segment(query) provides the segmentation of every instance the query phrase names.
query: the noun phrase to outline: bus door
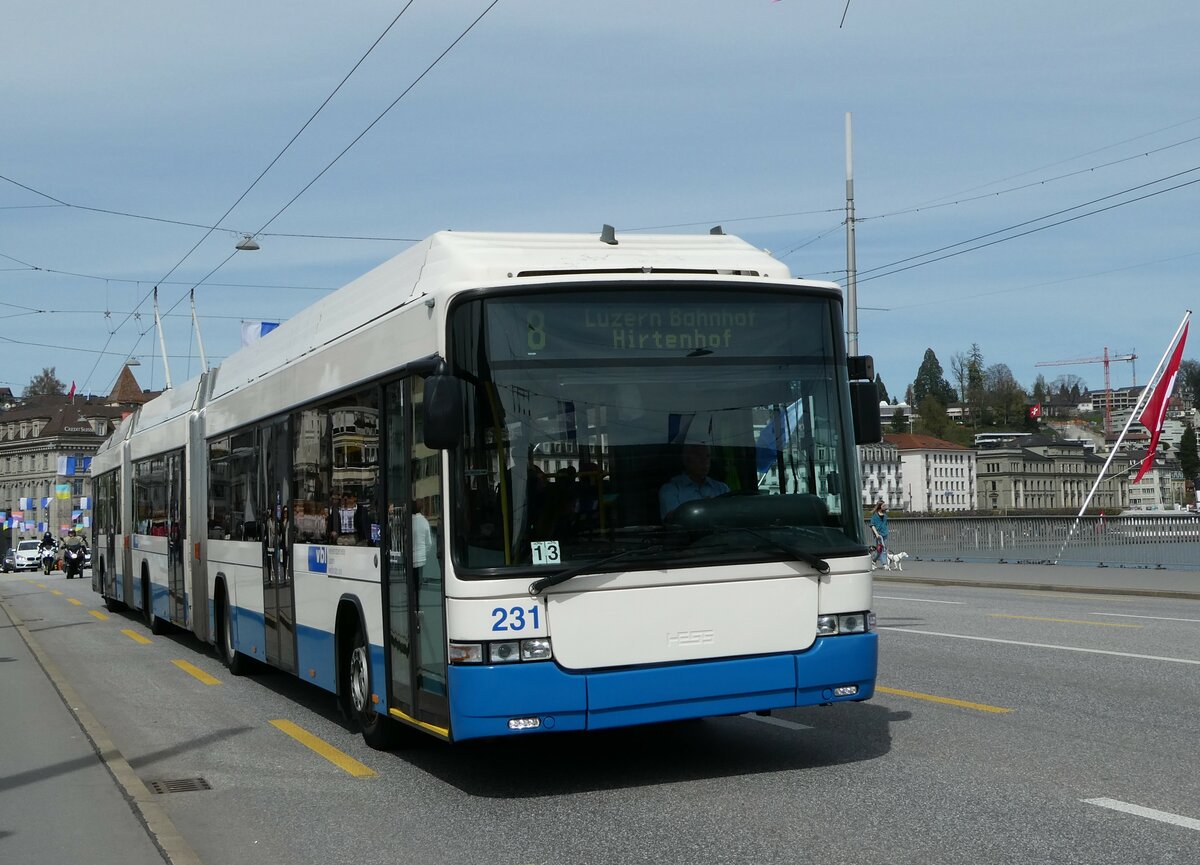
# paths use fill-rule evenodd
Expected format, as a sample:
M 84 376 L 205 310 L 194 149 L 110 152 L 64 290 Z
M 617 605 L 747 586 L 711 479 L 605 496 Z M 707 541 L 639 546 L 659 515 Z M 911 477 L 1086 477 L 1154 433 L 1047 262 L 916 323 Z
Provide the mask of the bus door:
M 286 671 L 296 672 L 294 595 L 292 581 L 292 549 L 294 534 L 290 512 L 291 498 L 290 484 L 292 449 L 290 418 L 285 417 L 261 426 L 262 448 L 260 464 L 262 473 L 262 541 L 265 648 L 268 663 Z
M 167 563 L 168 617 L 172 623 L 182 626 L 186 624 L 186 582 L 183 556 L 187 545 L 185 536 L 186 516 L 186 506 L 183 450 L 167 454 L 165 462 L 167 494 Z
M 446 633 L 444 617 L 444 578 L 441 536 L 441 455 L 424 447 L 421 436 L 424 381 L 413 379 L 387 385 L 384 397 L 386 452 L 384 507 L 387 529 L 384 540 L 383 580 L 386 587 L 391 687 L 390 706 L 411 719 L 440 728 L 448 728 L 449 716 L 446 683 Z

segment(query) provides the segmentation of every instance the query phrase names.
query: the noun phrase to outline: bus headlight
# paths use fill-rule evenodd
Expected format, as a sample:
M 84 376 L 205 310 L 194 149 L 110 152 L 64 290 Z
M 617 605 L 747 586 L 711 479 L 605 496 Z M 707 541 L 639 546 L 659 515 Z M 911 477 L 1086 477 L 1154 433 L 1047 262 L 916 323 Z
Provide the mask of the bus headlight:
M 551 643 L 548 638 L 534 638 L 532 639 L 526 639 L 521 641 L 521 660 L 526 661 L 535 661 L 548 660 L 552 658 L 552 652 Z
M 517 640 L 490 642 L 449 642 L 448 647 L 448 661 L 452 664 L 503 664 L 525 661 L 533 662 L 551 660 L 553 656 L 551 640 L 546 637 Z
M 851 634 L 862 634 L 875 630 L 876 615 L 871 611 L 850 613 L 818 615 L 816 631 L 817 636 L 829 636 Z
M 489 663 L 504 663 L 513 662 L 521 660 L 520 644 L 519 641 L 506 641 L 502 642 L 494 642 L 489 644 Z
M 858 613 L 852 614 L 839 615 L 839 633 L 844 634 L 866 633 L 866 618 L 864 614 Z
M 460 643 L 450 642 L 448 649 L 448 662 L 456 664 L 478 664 L 483 662 L 483 643 Z

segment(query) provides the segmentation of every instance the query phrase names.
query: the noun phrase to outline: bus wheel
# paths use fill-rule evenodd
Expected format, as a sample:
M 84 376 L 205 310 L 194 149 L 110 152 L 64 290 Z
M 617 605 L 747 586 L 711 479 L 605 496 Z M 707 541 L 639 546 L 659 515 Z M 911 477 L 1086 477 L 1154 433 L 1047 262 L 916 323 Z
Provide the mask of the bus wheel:
M 143 612 L 146 623 L 152 635 L 164 635 L 167 630 L 167 623 L 162 619 L 156 616 L 153 611 L 151 586 L 148 574 L 143 573 L 142 581 L 143 597 Z
M 99 585 L 105 607 L 111 612 L 119 612 L 127 608 L 126 604 L 104 594 L 107 577 L 106 563 L 105 559 L 101 558 L 100 563 Z
M 361 626 L 356 626 L 351 649 L 345 662 L 348 666 L 346 678 L 349 716 L 357 722 L 365 742 L 371 747 L 380 750 L 388 750 L 399 745 L 398 724 L 376 710 L 371 700 L 372 695 L 369 650 Z
M 233 676 L 242 676 L 249 672 L 250 659 L 234 648 L 232 628 L 232 612 L 227 593 L 222 593 L 222 601 L 219 611 L 218 636 L 218 649 L 223 663 Z

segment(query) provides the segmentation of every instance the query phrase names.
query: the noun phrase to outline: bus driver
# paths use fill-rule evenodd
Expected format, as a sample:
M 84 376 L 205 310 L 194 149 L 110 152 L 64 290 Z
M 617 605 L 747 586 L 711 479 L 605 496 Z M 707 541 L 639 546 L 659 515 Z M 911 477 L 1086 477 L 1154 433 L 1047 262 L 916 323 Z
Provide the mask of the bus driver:
M 683 472 L 664 483 L 659 492 L 660 516 L 664 519 L 681 504 L 698 499 L 711 498 L 730 492 L 730 486 L 709 476 L 711 457 L 709 446 L 703 443 L 693 442 L 684 445 L 682 454 Z

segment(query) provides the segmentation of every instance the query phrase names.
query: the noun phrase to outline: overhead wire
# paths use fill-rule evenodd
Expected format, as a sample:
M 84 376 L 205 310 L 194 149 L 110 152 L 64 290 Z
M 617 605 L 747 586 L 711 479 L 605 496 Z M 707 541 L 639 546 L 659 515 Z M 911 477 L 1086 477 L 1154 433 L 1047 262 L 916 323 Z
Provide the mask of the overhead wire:
M 280 216 L 348 152 L 377 124 L 450 53 L 500 1 L 493 0 L 490 4 L 399 94 L 380 114 L 357 135 L 324 167 L 255 232 L 252 236 L 258 236 Z M 191 290 L 204 283 L 205 279 L 225 264 L 236 254 L 235 250 L 205 277 L 195 284 Z M 169 312 L 179 306 L 188 295 L 186 293 L 167 310 Z M 405 10 L 414 0 L 409 0 Z
M 1045 230 L 1092 216 L 1130 204 L 1200 183 L 1200 178 L 1152 192 L 1124 201 L 1119 202 L 1091 211 L 1031 229 L 974 246 L 924 261 L 914 263 L 904 267 L 895 268 L 884 273 L 877 273 L 873 276 L 860 277 L 856 280 L 860 284 L 871 280 L 888 276 L 964 254 L 1012 240 Z M 1037 220 L 1032 220 L 1021 225 L 1025 225 L 1050 217 L 1042 217 Z M 992 232 L 977 239 L 993 235 L 999 232 Z M 1078 208 L 1077 207 L 1058 212 L 1065 213 Z M 948 249 L 962 244 L 955 244 L 942 249 Z M 872 272 L 881 268 L 871 268 Z M 1097 201 L 1114 196 L 1107 196 Z M 866 272 L 860 270 L 860 274 Z M 1189 169 L 1193 171 L 1199 169 Z M 904 259 L 907 261 L 912 259 Z
M 263 231 L 281 215 L 330 169 L 403 99 L 442 59 L 448 55 L 499 2 L 499 0 L 493 0 L 452 43 L 443 51 L 398 96 L 331 161 L 281 208 L 260 227 L 259 232 Z
M 232 212 L 301 135 L 328 104 L 410 7 L 415 0 L 408 0 L 401 10 L 300 128 L 255 179 L 216 222 L 218 225 Z M 217 229 L 210 227 L 191 249 L 157 282 L 156 286 L 161 284 Z M 105 349 L 115 333 L 131 319 L 127 315 L 110 333 Z M 135 306 L 135 310 L 139 309 L 152 294 L 148 292 Z M 86 386 L 99 363 L 99 357 L 84 382 Z M 208 274 L 210 276 L 230 259 L 230 255 Z

